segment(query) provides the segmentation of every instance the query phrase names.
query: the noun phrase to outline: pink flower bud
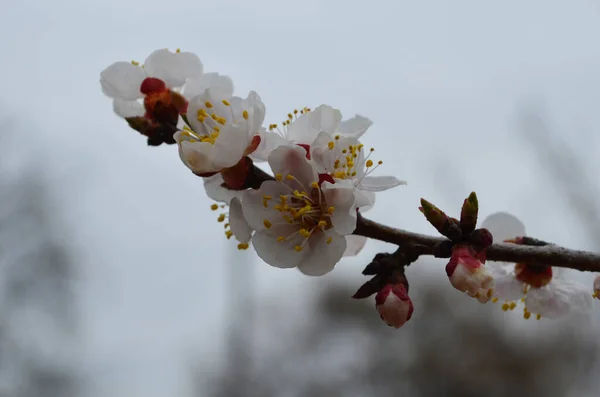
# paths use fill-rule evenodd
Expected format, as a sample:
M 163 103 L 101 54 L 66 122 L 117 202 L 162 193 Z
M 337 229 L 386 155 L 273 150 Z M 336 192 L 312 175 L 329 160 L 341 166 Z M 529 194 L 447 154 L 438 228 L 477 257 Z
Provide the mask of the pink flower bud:
M 376 308 L 382 319 L 386 324 L 395 328 L 399 328 L 410 319 L 414 309 L 413 305 L 403 284 L 387 284 L 376 294 Z
M 450 281 L 454 288 L 475 298 L 482 303 L 488 302 L 492 297 L 494 290 L 494 280 L 488 269 L 482 264 L 473 248 L 467 245 L 458 245 L 453 248 L 451 258 L 446 267 L 446 271 Z
M 594 279 L 594 285 L 593 283 L 594 291 L 593 296 L 598 299 L 600 299 L 600 275 Z

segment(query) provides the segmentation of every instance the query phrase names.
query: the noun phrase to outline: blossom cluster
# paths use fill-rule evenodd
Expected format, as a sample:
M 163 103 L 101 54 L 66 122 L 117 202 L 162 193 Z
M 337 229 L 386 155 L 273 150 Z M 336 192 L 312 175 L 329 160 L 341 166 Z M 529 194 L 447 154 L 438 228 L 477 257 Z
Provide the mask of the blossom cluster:
M 181 161 L 189 170 L 202 179 L 208 197 L 216 202 L 210 208 L 225 211 L 217 217 L 224 224 L 226 238 L 236 238 L 239 249 L 253 248 L 261 259 L 271 266 L 282 268 L 296 268 L 306 275 L 319 276 L 329 273 L 343 257 L 358 254 L 366 242 L 366 237 L 354 234 L 360 214 L 375 206 L 375 194 L 407 183 L 394 177 L 374 174 L 383 161 L 373 159 L 374 149 L 365 147 L 361 140 L 373 122 L 360 114 L 344 120 L 340 111 L 328 105 L 292 110 L 281 123 L 265 124 L 266 107 L 257 92 L 251 90 L 246 96 L 235 96 L 233 81 L 227 76 L 212 72 L 206 73 L 198 56 L 193 53 L 160 49 L 151 53 L 142 64 L 135 61 L 113 63 L 101 72 L 100 81 L 103 93 L 112 99 L 114 112 L 147 139 L 147 145 L 176 144 Z M 449 258 L 446 272 L 452 287 L 483 303 L 501 300 L 503 310 L 512 310 L 520 303 L 524 303 L 524 317 L 560 317 L 573 310 L 589 309 L 593 295 L 582 285 L 554 276 L 552 267 L 541 264 L 485 264 L 485 251 L 492 243 L 492 237 L 516 244 L 528 244 L 522 224 L 509 214 L 496 214 L 483 221 L 483 228 L 476 229 L 478 205 L 474 194 L 465 201 L 460 221 L 449 217 L 424 199 L 421 209 L 431 224 L 449 240 L 438 246 L 436 256 Z M 353 297 L 361 299 L 376 293 L 376 306 L 383 320 L 391 326 L 400 327 L 410 319 L 413 309 L 403 268 L 419 257 L 418 249 L 406 247 L 395 254 L 377 257 L 362 273 L 373 276 Z M 594 284 L 594 297 L 600 298 L 600 276 Z M 270 174 L 254 164 L 263 162 Z

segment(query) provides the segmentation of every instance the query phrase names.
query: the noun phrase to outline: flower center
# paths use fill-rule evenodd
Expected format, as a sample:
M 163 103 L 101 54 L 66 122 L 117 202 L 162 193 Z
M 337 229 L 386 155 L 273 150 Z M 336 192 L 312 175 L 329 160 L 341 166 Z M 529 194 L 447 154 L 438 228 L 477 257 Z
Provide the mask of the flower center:
M 301 252 L 309 238 L 313 235 L 332 228 L 331 217 L 336 209 L 332 206 L 327 206 L 318 182 L 314 182 L 308 187 L 303 186 L 293 175 L 284 176 L 280 174 L 276 174 L 276 180 L 281 182 L 285 179 L 290 184 L 297 184 L 300 189 L 294 189 L 288 184 L 284 184 L 290 190 L 290 194 L 282 194 L 277 198 L 267 195 L 263 195 L 263 207 L 268 208 L 272 204 L 271 208 L 277 212 L 281 221 L 275 224 L 266 218 L 263 222 L 264 226 L 268 229 L 274 226 L 281 225 L 289 225 L 294 226 L 295 231 L 288 236 L 280 235 L 275 239 L 279 242 L 287 241 L 298 236 L 302 236 L 302 241 L 294 247 L 297 252 Z M 327 245 L 331 243 L 332 239 L 330 236 L 326 241 Z
M 552 267 L 545 265 L 519 264 L 515 264 L 515 271 L 516 279 L 534 288 L 540 288 L 548 284 L 552 279 Z
M 357 177 L 359 171 L 364 171 L 357 182 L 357 184 L 361 182 L 363 178 L 370 174 L 384 162 L 378 161 L 376 165 L 370 158 L 375 149 L 371 148 L 367 156 L 364 156 L 364 144 L 359 144 L 357 145 L 349 145 L 341 149 L 341 151 L 337 151 L 338 155 L 333 164 L 333 170 L 328 170 L 333 178 L 342 179 L 353 179 Z M 328 148 L 331 152 L 339 145 L 340 135 L 336 135 L 335 140 L 328 142 Z
M 185 134 L 190 138 L 190 142 L 207 142 L 214 145 L 221 132 L 221 128 L 225 126 L 229 123 L 233 124 L 236 122 L 233 111 L 230 104 L 227 100 L 221 100 L 222 104 L 230 109 L 231 113 L 229 119 L 218 114 L 214 110 L 214 106 L 211 102 L 207 101 L 204 104 L 205 107 L 201 107 L 196 113 L 196 120 L 203 125 L 205 131 L 201 132 L 197 132 L 185 125 L 184 130 Z M 241 114 L 244 121 L 248 121 L 249 117 L 249 113 L 247 110 L 243 110 Z

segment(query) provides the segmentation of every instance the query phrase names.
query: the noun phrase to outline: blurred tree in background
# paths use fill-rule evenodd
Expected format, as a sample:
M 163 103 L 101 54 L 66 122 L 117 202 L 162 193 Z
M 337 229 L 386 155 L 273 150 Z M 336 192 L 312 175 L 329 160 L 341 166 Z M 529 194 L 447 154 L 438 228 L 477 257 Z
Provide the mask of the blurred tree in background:
M 75 268 L 65 241 L 64 232 L 43 178 L 43 164 L 36 163 L 36 155 L 22 156 L 14 155 L 17 148 L 18 130 L 9 122 L 0 123 L 0 215 L 0 397 L 66 397 L 78 395 L 79 378 L 75 358 L 77 340 L 74 295 Z
M 272 315 L 270 321 L 260 328 L 264 341 L 256 341 L 247 349 L 256 352 L 253 367 L 244 377 L 230 373 L 232 363 L 225 366 L 220 376 L 213 384 L 213 396 L 228 397 L 280 396 L 301 397 L 406 396 L 491 397 L 518 396 L 538 397 L 587 395 L 588 382 L 598 355 L 598 346 L 589 333 L 579 332 L 577 324 L 531 321 L 523 326 L 523 332 L 506 333 L 503 322 L 510 321 L 506 328 L 519 329 L 520 313 L 503 313 L 497 305 L 468 305 L 457 292 L 420 287 L 424 293 L 413 298 L 420 314 L 400 330 L 389 328 L 378 319 L 372 301 L 355 301 L 348 298 L 353 291 L 340 283 L 327 287 L 315 302 L 314 313 L 305 316 L 299 328 L 283 330 L 278 326 L 281 316 Z

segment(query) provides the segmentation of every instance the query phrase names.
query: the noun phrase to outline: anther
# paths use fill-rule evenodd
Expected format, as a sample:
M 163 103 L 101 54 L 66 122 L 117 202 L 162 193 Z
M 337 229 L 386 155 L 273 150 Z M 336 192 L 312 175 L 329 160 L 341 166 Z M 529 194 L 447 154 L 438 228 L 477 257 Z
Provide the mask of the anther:
M 249 245 L 250 244 L 245 243 L 241 243 L 239 244 L 238 244 L 237 248 L 240 250 L 244 250 L 248 249 Z
M 247 110 L 244 110 L 242 113 L 243 118 L 246 120 L 248 120 L 249 116 L 249 114 Z
M 219 208 L 217 204 L 213 204 L 210 206 L 211 210 L 215 211 Z
M 272 224 L 269 220 L 265 219 L 263 222 L 264 226 L 268 229 L 271 228 Z
M 211 102 L 207 101 L 205 103 L 206 108 L 212 108 L 213 106 Z

